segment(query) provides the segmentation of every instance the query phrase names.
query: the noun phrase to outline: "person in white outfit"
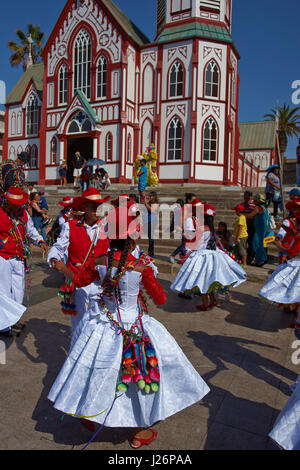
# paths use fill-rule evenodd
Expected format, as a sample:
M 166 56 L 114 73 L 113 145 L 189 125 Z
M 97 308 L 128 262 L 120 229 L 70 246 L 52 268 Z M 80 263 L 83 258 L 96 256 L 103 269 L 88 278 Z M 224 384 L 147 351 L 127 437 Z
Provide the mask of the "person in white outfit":
M 104 221 L 99 218 L 97 210 L 99 206 L 111 198 L 102 199 L 100 192 L 93 188 L 91 188 L 82 193 L 82 197 L 74 199 L 73 207 L 77 210 L 85 212 L 81 220 L 73 219 L 65 222 L 62 227 L 61 233 L 55 244 L 51 248 L 48 255 L 48 263 L 50 267 L 55 268 L 57 261 L 65 261 L 67 253 L 68 257 L 67 267 L 74 273 L 81 271 L 89 256 L 93 252 L 98 255 L 107 253 L 109 243 L 106 237 L 103 237 L 104 231 Z M 71 347 L 84 322 L 88 307 L 90 291 L 95 286 L 87 286 L 83 288 L 76 289 L 71 285 L 72 295 L 72 301 L 69 306 L 62 302 L 63 312 L 71 315 L 72 329 L 72 336 Z
M 136 449 L 155 440 L 158 434 L 151 426 L 200 401 L 211 390 L 186 357 L 174 339 L 163 326 L 148 314 L 146 303 L 142 293 L 143 287 L 158 305 L 163 305 L 166 301 L 166 295 L 156 279 L 147 259 L 136 259 L 132 254 L 135 244 L 134 236 L 137 226 L 125 207 L 120 207 L 108 214 L 110 245 L 108 255 L 92 259 L 90 264 L 80 273 L 73 275 L 62 262 L 58 263 L 58 269 L 79 286 L 92 282 L 101 288 L 101 294 L 91 296 L 88 318 L 79 337 L 70 352 L 48 396 L 56 409 L 76 417 L 81 417 L 92 431 L 94 423 L 117 428 L 122 427 L 134 429 L 131 446 Z

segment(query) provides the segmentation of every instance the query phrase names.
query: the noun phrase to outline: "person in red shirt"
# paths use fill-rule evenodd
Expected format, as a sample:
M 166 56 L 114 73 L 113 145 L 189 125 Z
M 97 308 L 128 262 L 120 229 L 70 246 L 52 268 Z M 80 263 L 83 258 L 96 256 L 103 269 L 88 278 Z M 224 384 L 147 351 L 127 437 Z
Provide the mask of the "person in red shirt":
M 10 187 L 4 196 L 0 209 L 0 293 L 19 304 L 23 303 L 25 284 L 25 273 L 29 271 L 29 257 L 31 256 L 29 248 L 29 239 L 37 243 L 42 249 L 46 253 L 48 249 L 42 238 L 34 227 L 32 220 L 25 208 L 29 196 L 23 192 L 21 188 L 14 187 Z M 19 334 L 13 329 L 22 329 L 25 325 L 14 321 L 14 315 L 7 315 L 5 321 L 1 317 L 1 308 L 0 311 L 0 335 L 11 337 Z
M 89 429 L 94 430 L 94 422 L 109 427 L 129 427 L 134 429 L 130 445 L 136 449 L 149 444 L 157 438 L 158 432 L 150 426 L 170 416 L 199 401 L 209 392 L 209 388 L 186 357 L 174 339 L 162 325 L 149 315 L 142 291 L 144 288 L 158 305 L 163 305 L 166 301 L 166 296 L 146 258 L 136 259 L 132 254 L 135 247 L 137 220 L 129 216 L 126 206 L 110 211 L 107 218 L 110 247 L 108 254 L 94 258 L 80 273 L 73 274 L 62 262 L 57 262 L 57 268 L 79 287 L 95 282 L 101 289 L 99 297 L 90 297 L 90 306 L 89 317 L 78 339 L 69 354 L 48 396 L 55 408 L 65 413 L 82 418 Z
M 75 218 L 65 222 L 62 227 L 60 235 L 56 242 L 51 248 L 48 255 L 48 262 L 50 266 L 55 269 L 57 261 L 61 260 L 65 260 L 66 254 L 68 255 L 68 268 L 74 273 L 81 271 L 88 260 L 89 256 L 97 256 L 107 253 L 109 243 L 104 232 L 105 220 L 99 216 L 98 210 L 99 206 L 109 201 L 110 197 L 102 198 L 100 192 L 93 188 L 91 188 L 82 193 L 82 197 L 74 198 L 72 207 L 76 210 L 81 210 L 84 214 L 79 221 Z M 72 323 L 72 339 L 71 346 L 76 337 L 75 331 L 80 329 L 84 321 L 88 308 L 88 299 L 90 292 L 89 287 L 77 289 L 66 284 L 60 291 L 60 295 L 63 299 L 62 305 L 63 309 L 63 313 L 70 314 Z

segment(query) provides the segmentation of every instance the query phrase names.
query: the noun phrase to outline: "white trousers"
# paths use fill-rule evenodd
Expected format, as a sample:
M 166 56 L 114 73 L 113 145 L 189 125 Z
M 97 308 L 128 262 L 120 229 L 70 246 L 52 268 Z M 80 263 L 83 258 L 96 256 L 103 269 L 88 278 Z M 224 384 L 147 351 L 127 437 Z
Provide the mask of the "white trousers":
M 79 337 L 85 323 L 89 318 L 90 301 L 92 297 L 98 296 L 100 292 L 99 288 L 94 282 L 86 287 L 76 289 L 74 300 L 76 306 L 77 316 L 71 316 L 72 332 L 71 344 L 70 349 L 72 348 Z
M 0 295 L 2 293 L 8 297 L 21 304 L 23 303 L 25 283 L 25 275 L 24 262 L 18 259 L 14 258 L 6 260 L 0 256 Z

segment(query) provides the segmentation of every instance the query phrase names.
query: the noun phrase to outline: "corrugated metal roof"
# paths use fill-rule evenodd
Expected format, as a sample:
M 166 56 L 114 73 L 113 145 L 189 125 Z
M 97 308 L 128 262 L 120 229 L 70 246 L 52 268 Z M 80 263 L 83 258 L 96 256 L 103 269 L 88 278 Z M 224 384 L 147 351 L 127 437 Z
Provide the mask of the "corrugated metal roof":
M 268 149 L 272 149 L 275 147 L 276 135 L 276 123 L 273 121 L 264 121 L 260 122 L 248 122 L 239 124 L 240 136 L 239 150 L 249 150 Z
M 31 79 L 32 79 L 38 92 L 41 96 L 43 90 L 43 86 L 44 64 L 41 63 L 30 66 L 21 77 L 15 86 L 9 94 L 6 100 L 6 104 L 10 104 L 17 103 L 21 102 L 24 94 L 26 90 Z
M 165 28 L 159 36 L 157 40 L 158 43 L 162 43 L 175 40 L 186 39 L 192 37 L 196 37 L 207 38 L 215 40 L 223 41 L 229 43 L 234 43 L 231 36 L 225 27 L 195 22 L 193 22 L 182 25 Z
M 102 2 L 105 6 L 110 12 L 115 19 L 126 32 L 135 42 L 141 46 L 150 43 L 150 41 L 146 35 L 132 22 L 112 0 L 102 0 Z

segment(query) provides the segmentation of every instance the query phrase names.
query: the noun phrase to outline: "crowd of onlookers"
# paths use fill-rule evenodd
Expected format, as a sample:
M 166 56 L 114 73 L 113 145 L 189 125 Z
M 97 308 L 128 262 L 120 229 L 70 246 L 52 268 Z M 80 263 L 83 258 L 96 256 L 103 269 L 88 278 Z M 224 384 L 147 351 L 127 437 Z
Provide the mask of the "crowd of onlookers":
M 88 166 L 86 161 L 80 154 L 80 152 L 76 152 L 72 162 L 73 169 L 74 187 L 79 190 L 83 191 L 91 187 L 95 188 L 99 190 L 106 190 L 111 184 L 107 171 L 102 168 L 97 167 L 94 171 L 94 166 Z M 60 181 L 60 186 L 66 186 L 67 182 L 67 177 L 68 167 L 66 161 L 61 160 L 58 168 L 58 172 Z

